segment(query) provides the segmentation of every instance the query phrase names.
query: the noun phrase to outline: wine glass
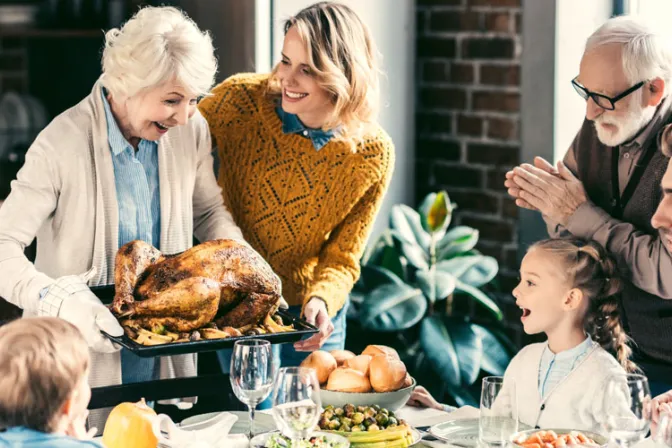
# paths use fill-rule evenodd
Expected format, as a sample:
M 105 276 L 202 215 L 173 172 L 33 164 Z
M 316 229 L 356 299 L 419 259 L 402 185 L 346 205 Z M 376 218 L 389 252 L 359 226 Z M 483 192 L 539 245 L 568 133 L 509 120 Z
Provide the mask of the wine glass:
M 250 420 L 249 429 L 250 441 L 254 435 L 254 427 L 255 409 L 257 405 L 269 396 L 272 388 L 275 370 L 270 341 L 250 339 L 238 341 L 234 344 L 233 355 L 231 359 L 230 379 L 233 390 L 237 398 L 248 406 Z
M 311 368 L 294 367 L 281 368 L 276 378 L 273 396 L 273 412 L 274 420 L 284 436 L 290 438 L 292 442 L 291 446 L 298 446 L 299 441 L 307 438 L 318 422 L 320 414 L 321 402 L 319 392 L 320 388 L 315 370 Z
M 603 400 L 604 418 L 603 426 L 609 435 L 612 442 L 624 448 L 643 439 L 649 431 L 650 417 L 649 405 L 651 401 L 651 395 L 647 378 L 638 374 L 621 374 L 612 376 L 607 381 L 606 389 Z
M 505 385 L 503 377 L 492 376 L 483 378 L 480 407 L 479 428 L 479 446 L 492 448 L 508 446 L 511 436 L 518 431 L 518 418 L 517 399 L 514 382 L 508 379 Z

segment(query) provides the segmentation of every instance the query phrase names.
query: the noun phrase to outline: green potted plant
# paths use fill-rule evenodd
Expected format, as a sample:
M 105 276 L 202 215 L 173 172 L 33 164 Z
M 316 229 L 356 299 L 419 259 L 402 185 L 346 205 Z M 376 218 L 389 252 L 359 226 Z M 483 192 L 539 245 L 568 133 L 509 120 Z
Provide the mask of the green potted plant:
M 447 392 L 458 405 L 478 405 L 478 389 L 477 380 L 482 374 L 502 375 L 516 349 L 504 335 L 501 327 L 502 313 L 496 302 L 483 290 L 495 277 L 498 271 L 498 262 L 493 258 L 482 254 L 475 249 L 479 234 L 477 230 L 466 226 L 449 227 L 454 207 L 447 193 L 442 192 L 428 194 L 417 211 L 405 205 L 395 205 L 391 211 L 389 228 L 369 247 L 362 260 L 362 274 L 353 291 L 352 298 L 362 331 L 375 334 L 370 338 L 394 345 L 418 382 L 427 386 L 440 396 Z M 472 318 L 474 306 L 479 308 L 480 319 Z

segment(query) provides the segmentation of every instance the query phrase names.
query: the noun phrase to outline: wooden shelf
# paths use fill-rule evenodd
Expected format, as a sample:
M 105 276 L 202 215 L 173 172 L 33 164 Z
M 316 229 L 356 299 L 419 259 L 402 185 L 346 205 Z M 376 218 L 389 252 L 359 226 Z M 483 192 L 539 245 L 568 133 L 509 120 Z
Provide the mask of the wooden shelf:
M 0 37 L 14 37 L 37 38 L 67 38 L 71 37 L 92 38 L 104 38 L 104 31 L 101 29 L 55 29 L 33 27 L 15 26 L 0 26 Z

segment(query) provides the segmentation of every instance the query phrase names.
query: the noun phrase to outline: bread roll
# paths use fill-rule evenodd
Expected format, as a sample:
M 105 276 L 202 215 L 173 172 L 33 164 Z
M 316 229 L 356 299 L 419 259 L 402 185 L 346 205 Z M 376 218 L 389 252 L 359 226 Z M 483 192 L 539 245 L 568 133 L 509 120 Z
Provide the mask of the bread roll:
M 402 385 L 402 388 L 406 388 L 411 386 L 413 383 L 412 377 L 407 373 L 404 381 Z
M 335 359 L 338 367 L 341 367 L 347 359 L 354 358 L 355 354 L 352 352 L 348 350 L 333 350 L 329 352 Z
M 329 377 L 326 389 L 330 391 L 351 392 L 357 392 L 359 393 L 371 391 L 371 385 L 368 378 L 364 374 L 357 370 L 343 367 L 339 367 L 333 371 Z
M 325 351 L 318 350 L 310 354 L 300 365 L 302 367 L 313 368 L 316 372 L 317 378 L 320 384 L 326 383 L 331 373 L 336 369 L 337 365 L 336 361 L 332 355 Z
M 369 376 L 369 365 L 372 359 L 372 357 L 368 355 L 358 355 L 358 356 L 346 360 L 343 365 L 345 367 L 361 371 L 365 376 Z
M 380 355 L 384 355 L 391 356 L 397 359 L 400 359 L 398 354 L 396 350 L 390 347 L 382 345 L 370 345 L 360 354 L 364 355 L 368 355 L 374 357 Z
M 391 356 L 379 355 L 373 358 L 369 367 L 370 371 L 369 376 L 372 387 L 377 392 L 386 392 L 395 391 L 399 389 L 403 386 L 407 372 L 405 365 L 398 359 Z

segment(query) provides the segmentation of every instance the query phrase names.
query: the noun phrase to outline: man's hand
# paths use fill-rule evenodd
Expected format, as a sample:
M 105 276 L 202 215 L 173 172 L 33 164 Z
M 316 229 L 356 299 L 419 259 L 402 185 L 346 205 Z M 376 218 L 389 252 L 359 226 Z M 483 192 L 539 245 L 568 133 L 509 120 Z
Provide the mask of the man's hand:
M 334 327 L 328 314 L 325 302 L 319 298 L 313 297 L 305 306 L 303 311 L 307 322 L 314 325 L 318 328 L 318 333 L 305 340 L 298 341 L 294 345 L 295 350 L 300 351 L 314 351 L 319 350 L 333 332 Z
M 557 163 L 557 175 L 550 173 L 543 169 L 527 164 L 514 168 L 512 180 L 518 190 L 514 192 L 518 198 L 516 202 L 519 206 L 527 205 L 531 208 L 537 210 L 556 223 L 566 226 L 569 219 L 583 203 L 587 202 L 587 195 L 583 185 L 561 161 Z
M 507 189 L 508 194 L 514 198 L 517 206 L 534 211 L 539 211 L 539 210 L 520 197 L 520 189 L 513 179 L 514 177 L 514 171 L 513 170 L 506 172 L 505 178 L 505 182 L 504 184 Z M 554 166 L 541 157 L 535 157 L 534 162 L 535 167 L 548 173 L 553 175 L 558 176 L 558 172 Z
M 413 391 L 406 405 L 423 408 L 430 408 L 440 410 L 444 410 L 444 407 L 434 399 L 432 395 L 422 386 L 417 386 Z

